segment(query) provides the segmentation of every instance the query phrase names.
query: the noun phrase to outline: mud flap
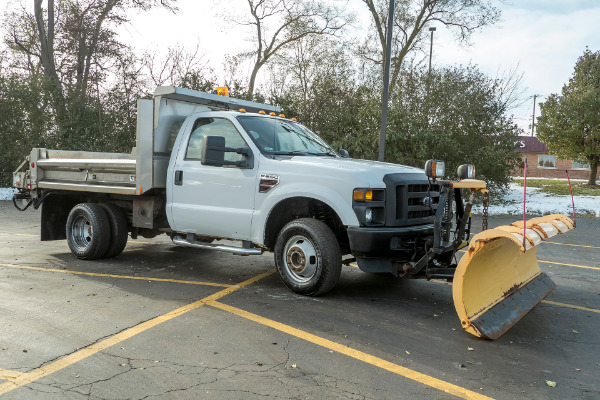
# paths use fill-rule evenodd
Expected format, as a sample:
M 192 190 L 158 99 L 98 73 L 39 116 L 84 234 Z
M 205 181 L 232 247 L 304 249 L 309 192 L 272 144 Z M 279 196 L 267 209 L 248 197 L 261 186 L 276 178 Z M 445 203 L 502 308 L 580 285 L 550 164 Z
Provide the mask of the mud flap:
M 575 227 L 571 219 L 562 215 L 555 214 L 527 221 L 525 239 L 523 241 L 523 221 L 517 222 L 509 226 L 503 226 L 479 233 L 472 238 L 467 252 L 459 262 L 454 276 L 453 289 L 454 304 L 462 326 L 466 331 L 476 336 L 491 339 L 498 338 L 518 321 L 554 289 L 555 284 L 548 276 L 542 273 L 537 260 L 537 245 L 556 234 L 567 232 Z

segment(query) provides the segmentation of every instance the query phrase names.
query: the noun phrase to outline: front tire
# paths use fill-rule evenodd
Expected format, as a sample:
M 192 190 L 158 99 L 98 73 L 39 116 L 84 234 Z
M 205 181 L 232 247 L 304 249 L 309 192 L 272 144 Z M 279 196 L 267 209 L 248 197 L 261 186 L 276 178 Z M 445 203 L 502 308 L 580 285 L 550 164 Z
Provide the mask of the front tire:
M 69 247 L 74 255 L 79 259 L 90 260 L 101 258 L 105 255 L 109 247 L 110 241 L 110 226 L 108 218 L 105 211 L 100 205 L 92 203 L 82 203 L 75 206 L 70 212 L 67 220 L 66 231 L 67 240 Z
M 279 234 L 275 247 L 275 261 L 279 275 L 286 286 L 296 293 L 313 296 L 321 295 L 331 290 L 337 283 L 341 274 L 342 264 L 341 250 L 335 236 L 329 227 L 319 220 L 306 218 L 294 220 L 285 225 Z

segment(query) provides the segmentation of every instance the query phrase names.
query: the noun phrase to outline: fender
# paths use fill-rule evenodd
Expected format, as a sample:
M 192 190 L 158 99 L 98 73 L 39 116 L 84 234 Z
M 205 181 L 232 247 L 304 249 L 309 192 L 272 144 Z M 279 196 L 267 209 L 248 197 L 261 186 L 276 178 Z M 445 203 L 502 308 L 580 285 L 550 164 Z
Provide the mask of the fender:
M 283 187 L 274 189 L 272 192 L 267 192 L 266 197 L 257 201 L 252 223 L 252 242 L 263 245 L 265 241 L 264 235 L 268 218 L 275 206 L 285 200 L 297 197 L 309 198 L 321 201 L 331 207 L 338 216 L 343 224 L 347 226 L 358 226 L 359 222 L 352 208 L 351 200 L 352 192 L 348 193 L 347 198 L 342 197 L 339 192 L 321 184 L 314 183 L 308 184 L 305 182 L 289 183 Z M 262 193 L 257 196 L 263 196 Z

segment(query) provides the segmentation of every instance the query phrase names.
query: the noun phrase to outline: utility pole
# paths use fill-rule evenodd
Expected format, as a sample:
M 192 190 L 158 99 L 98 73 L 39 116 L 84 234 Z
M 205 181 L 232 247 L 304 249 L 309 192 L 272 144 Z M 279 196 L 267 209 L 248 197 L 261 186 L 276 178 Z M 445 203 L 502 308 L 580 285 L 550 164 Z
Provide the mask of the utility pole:
M 533 100 L 533 110 L 532 119 L 531 130 L 531 134 L 532 138 L 534 136 L 535 120 L 535 111 L 536 99 L 537 95 L 535 94 L 534 93 Z
M 436 27 L 430 27 L 429 30 L 431 33 L 430 42 L 430 46 L 429 65 L 429 69 L 428 73 L 430 77 L 431 74 L 432 56 L 432 52 L 433 34 L 435 30 L 436 32 Z
M 388 23 L 387 30 L 386 47 L 384 65 L 384 81 L 382 99 L 382 111 L 380 135 L 379 150 L 379 155 L 378 160 L 384 162 L 385 146 L 385 142 L 387 122 L 389 87 L 389 81 L 391 58 L 391 49 L 393 28 L 394 6 L 395 0 L 390 0 L 389 5 Z

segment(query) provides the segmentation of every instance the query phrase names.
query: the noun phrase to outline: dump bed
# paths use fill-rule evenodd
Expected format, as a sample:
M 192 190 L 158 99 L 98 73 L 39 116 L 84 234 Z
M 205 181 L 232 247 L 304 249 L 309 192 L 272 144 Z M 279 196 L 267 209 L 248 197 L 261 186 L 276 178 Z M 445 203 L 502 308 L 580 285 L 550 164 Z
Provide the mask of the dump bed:
M 13 187 L 35 191 L 35 189 L 49 189 L 134 195 L 144 194 L 152 189 L 165 187 L 168 164 L 174 142 L 186 118 L 191 114 L 204 111 L 244 109 L 248 112 L 281 112 L 279 107 L 170 86 L 163 86 L 156 89 L 153 99 L 138 99 L 137 110 L 136 145 L 130 154 L 56 150 L 33 148 L 28 158 L 29 169 L 23 172 L 16 171 L 13 178 Z

